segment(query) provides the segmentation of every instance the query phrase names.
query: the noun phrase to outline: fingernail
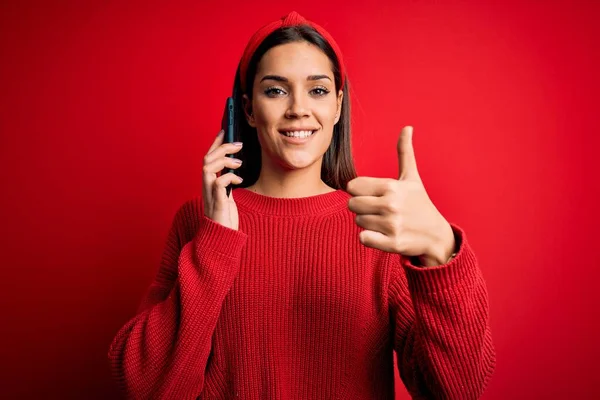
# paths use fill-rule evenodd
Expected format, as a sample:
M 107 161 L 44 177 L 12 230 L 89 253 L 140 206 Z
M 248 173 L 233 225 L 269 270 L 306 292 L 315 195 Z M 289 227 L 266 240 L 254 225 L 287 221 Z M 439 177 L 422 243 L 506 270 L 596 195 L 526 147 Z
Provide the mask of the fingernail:
M 224 133 L 224 130 L 220 130 L 217 135 L 217 137 Z
M 238 159 L 233 159 L 232 161 L 236 164 L 242 164 L 242 160 Z
M 239 147 L 243 146 L 243 143 L 241 142 L 233 142 L 232 144 Z

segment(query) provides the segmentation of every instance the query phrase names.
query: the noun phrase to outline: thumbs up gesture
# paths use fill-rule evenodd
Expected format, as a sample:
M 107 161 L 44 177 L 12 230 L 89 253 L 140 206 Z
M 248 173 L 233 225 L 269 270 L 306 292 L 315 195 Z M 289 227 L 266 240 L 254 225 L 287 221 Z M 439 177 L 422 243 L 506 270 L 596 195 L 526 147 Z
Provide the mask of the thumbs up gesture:
M 364 177 L 358 177 L 348 182 L 346 190 L 352 197 L 348 204 L 350 211 L 356 213 L 355 223 L 366 230 L 360 232 L 359 239 L 363 245 L 389 252 L 401 254 L 407 257 L 418 257 L 422 266 L 443 265 L 455 250 L 455 239 L 451 226 L 437 209 L 428 196 L 418 172 L 412 140 L 413 129 L 410 125 L 402 129 L 397 146 L 399 165 L 399 179 Z

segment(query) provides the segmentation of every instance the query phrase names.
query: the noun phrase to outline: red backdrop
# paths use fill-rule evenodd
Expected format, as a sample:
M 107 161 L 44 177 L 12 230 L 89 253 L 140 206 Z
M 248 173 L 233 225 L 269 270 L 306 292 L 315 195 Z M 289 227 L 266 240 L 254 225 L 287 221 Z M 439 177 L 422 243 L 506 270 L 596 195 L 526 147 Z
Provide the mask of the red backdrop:
M 294 9 L 329 29 L 344 51 L 353 88 L 354 152 L 359 175 L 397 177 L 395 145 L 402 125 L 415 126 L 414 145 L 421 174 L 433 202 L 447 219 L 464 226 L 488 282 L 491 308 L 491 323 L 498 356 L 497 368 L 484 399 L 589 398 L 600 393 L 594 381 L 599 374 L 598 280 L 600 276 L 598 242 L 598 149 L 599 2 L 439 2 L 411 1 L 363 4 L 279 1 L 276 6 L 245 1 L 215 2 L 94 2 L 3 2 L 0 6 L 0 87 L 2 266 L 2 373 L 4 398 L 112 398 L 117 395 L 109 376 L 106 354 L 114 334 L 132 316 L 157 267 L 170 222 L 179 204 L 201 193 L 201 161 L 219 127 L 224 98 L 231 90 L 234 72 L 248 37 L 261 25 Z M 398 378 L 398 398 L 409 398 Z

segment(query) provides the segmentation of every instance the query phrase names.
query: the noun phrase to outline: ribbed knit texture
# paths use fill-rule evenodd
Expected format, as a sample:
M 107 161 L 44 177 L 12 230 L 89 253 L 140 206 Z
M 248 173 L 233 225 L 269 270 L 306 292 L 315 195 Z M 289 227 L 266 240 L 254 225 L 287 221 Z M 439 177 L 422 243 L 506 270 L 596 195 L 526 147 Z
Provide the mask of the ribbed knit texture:
M 397 352 L 400 376 L 414 399 L 476 399 L 481 395 L 495 367 L 495 353 L 489 328 L 487 291 L 476 259 L 461 228 L 451 223 L 459 248 L 458 255 L 447 265 L 425 268 L 412 265 L 408 258 L 362 246 L 358 239 L 360 230 L 347 206 L 350 195 L 341 190 L 316 196 L 289 199 L 266 197 L 238 187 L 232 191 L 240 216 L 239 230 L 228 229 L 204 216 L 200 197 L 184 204 L 176 214 L 156 276 L 136 315 L 119 330 L 107 354 L 115 378 L 130 399 L 394 399 L 393 350 Z

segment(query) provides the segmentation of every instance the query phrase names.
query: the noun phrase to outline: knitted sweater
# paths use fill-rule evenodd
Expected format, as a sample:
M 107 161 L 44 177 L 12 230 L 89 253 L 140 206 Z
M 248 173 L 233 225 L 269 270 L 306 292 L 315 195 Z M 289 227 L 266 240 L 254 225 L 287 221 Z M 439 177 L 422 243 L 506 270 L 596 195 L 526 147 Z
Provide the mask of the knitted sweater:
M 451 223 L 459 249 L 457 256 L 445 266 L 415 267 L 403 256 L 369 248 L 358 242 L 360 229 L 347 205 L 350 195 L 341 190 L 304 198 L 272 198 L 239 187 L 232 191 L 239 213 L 239 230 L 228 229 L 204 216 L 201 197 L 187 202 L 176 213 L 158 271 L 136 315 L 120 329 L 111 343 L 108 355 L 113 376 L 130 399 L 394 399 L 394 353 L 403 383 L 414 398 L 475 399 L 481 395 L 495 367 L 495 352 L 490 333 L 486 287 L 473 252 L 461 227 Z

